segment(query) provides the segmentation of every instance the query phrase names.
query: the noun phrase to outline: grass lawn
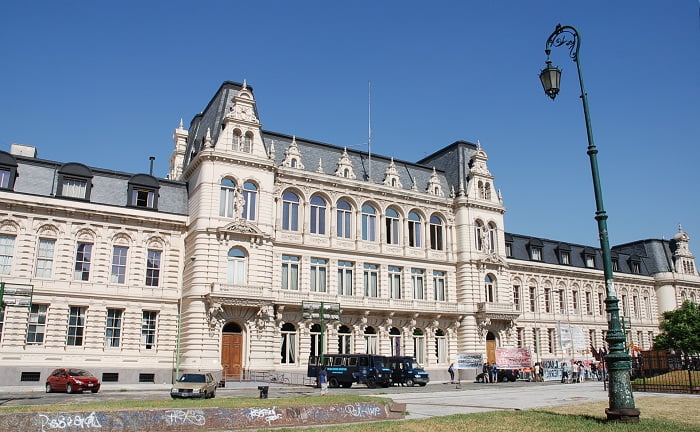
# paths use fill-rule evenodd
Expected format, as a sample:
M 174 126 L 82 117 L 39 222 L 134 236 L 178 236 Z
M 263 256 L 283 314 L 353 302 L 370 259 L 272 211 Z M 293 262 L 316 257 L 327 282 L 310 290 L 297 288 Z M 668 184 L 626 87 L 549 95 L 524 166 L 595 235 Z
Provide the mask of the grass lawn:
M 639 424 L 618 424 L 605 422 L 605 409 L 607 402 L 583 404 L 536 410 L 518 411 L 497 411 L 477 414 L 445 416 L 422 420 L 383 422 L 310 428 L 302 430 L 319 431 L 356 432 L 465 432 L 572 432 L 700 432 L 700 398 L 684 398 L 642 397 L 636 399 L 636 405 L 643 412 Z M 290 431 L 300 429 L 276 429 Z
M 700 371 L 690 371 L 690 377 L 689 375 L 689 371 L 685 370 L 676 370 L 678 371 L 673 371 L 654 377 L 642 379 L 643 378 L 638 378 L 633 381 L 633 384 L 642 384 L 643 382 L 654 385 L 670 385 L 683 386 L 687 387 L 690 386 L 690 379 L 692 379 L 693 385 L 695 387 L 700 387 Z

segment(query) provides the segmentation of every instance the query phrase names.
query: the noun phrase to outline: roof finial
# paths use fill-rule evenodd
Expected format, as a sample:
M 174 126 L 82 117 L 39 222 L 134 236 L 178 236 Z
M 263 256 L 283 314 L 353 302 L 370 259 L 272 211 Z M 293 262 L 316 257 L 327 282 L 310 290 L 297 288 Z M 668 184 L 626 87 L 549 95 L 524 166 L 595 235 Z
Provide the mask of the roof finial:
M 681 224 L 679 222 L 678 230 L 679 228 L 679 232 L 683 232 L 683 229 Z
M 180 119 L 179 128 L 182 129 L 183 129 L 183 120 L 182 118 Z
M 477 139 L 477 149 L 480 150 L 481 150 L 481 146 L 480 141 L 481 140 Z
M 242 88 L 244 89 L 247 89 L 247 81 L 244 77 L 243 84 Z

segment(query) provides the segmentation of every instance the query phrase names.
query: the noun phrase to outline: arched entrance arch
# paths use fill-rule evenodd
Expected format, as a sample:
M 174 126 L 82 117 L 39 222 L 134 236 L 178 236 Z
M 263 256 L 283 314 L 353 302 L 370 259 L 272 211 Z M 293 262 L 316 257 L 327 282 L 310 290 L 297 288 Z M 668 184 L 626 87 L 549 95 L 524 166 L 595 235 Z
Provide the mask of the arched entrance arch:
M 486 346 L 487 362 L 492 364 L 496 362 L 496 350 L 497 342 L 495 334 L 493 332 L 489 331 L 486 336 Z
M 229 322 L 224 326 L 222 331 L 221 354 L 221 361 L 223 369 L 223 374 L 225 379 L 239 379 L 242 373 L 243 345 L 243 332 L 241 326 L 234 322 Z

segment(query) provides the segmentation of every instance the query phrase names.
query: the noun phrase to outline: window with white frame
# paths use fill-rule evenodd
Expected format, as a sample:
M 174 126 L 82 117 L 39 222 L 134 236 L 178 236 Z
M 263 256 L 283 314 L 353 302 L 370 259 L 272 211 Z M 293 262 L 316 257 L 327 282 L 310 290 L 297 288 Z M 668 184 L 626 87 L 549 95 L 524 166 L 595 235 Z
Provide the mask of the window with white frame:
M 423 269 L 418 269 L 412 268 L 411 271 L 412 282 L 413 294 L 413 298 L 421 300 L 424 299 L 425 272 Z
M 538 261 L 542 261 L 542 248 L 538 246 L 530 246 L 530 250 L 531 260 Z
M 512 288 L 513 288 L 513 302 L 516 310 L 520 312 L 521 304 L 521 288 L 519 284 L 514 284 Z
M 11 271 L 14 248 L 15 236 L 4 234 L 0 234 L 0 275 L 10 275 Z
M 162 251 L 149 249 L 147 252 L 146 275 L 146 286 L 159 286 L 159 280 L 161 264 L 161 259 Z
M 237 197 L 236 185 L 233 180 L 228 178 L 221 179 L 220 196 L 220 203 L 219 216 L 230 218 L 233 218 L 234 216 L 235 201 Z
M 552 309 L 551 305 L 552 301 L 551 296 L 551 288 L 545 286 L 544 291 L 545 312 L 546 313 L 550 313 Z
M 395 266 L 388 266 L 389 297 L 390 298 L 401 299 L 401 276 L 402 268 Z
M 141 348 L 147 350 L 155 350 L 157 341 L 156 337 L 158 312 L 154 311 L 143 311 L 142 314 L 141 337 Z
M 378 293 L 379 289 L 378 287 L 379 273 L 379 266 L 375 264 L 365 263 L 363 267 L 363 279 L 364 297 L 378 297 Z
M 483 251 L 484 247 L 485 229 L 482 221 L 476 219 L 475 224 L 474 232 L 475 238 L 475 247 L 477 251 Z
M 602 292 L 598 292 L 598 314 L 602 316 L 603 315 L 605 310 L 604 295 Z
M 443 271 L 433 271 L 433 282 L 434 296 L 434 300 L 439 301 L 446 301 L 446 273 Z
M 122 246 L 114 246 L 113 249 L 112 264 L 111 268 L 110 281 L 111 283 L 124 284 L 126 279 L 127 260 L 128 254 L 128 247 Z
M 579 292 L 577 289 L 573 289 L 575 290 L 572 290 L 572 307 L 575 313 L 579 311 Z
M 565 291 L 565 286 L 560 284 L 558 292 L 558 296 L 559 312 L 563 314 L 566 312 Z
M 651 318 L 652 314 L 651 303 L 649 295 L 645 293 L 643 300 L 645 311 L 645 317 L 647 318 Z
M 297 334 L 296 327 L 290 323 L 284 323 L 281 328 L 281 345 L 280 360 L 281 364 L 288 365 L 296 364 L 296 342 Z
M 282 229 L 288 231 L 299 231 L 299 197 L 293 192 L 288 191 L 283 194 L 282 223 Z
M 435 356 L 437 364 L 443 364 L 447 363 L 448 356 L 447 355 L 447 341 L 445 333 L 442 329 L 437 329 L 435 332 Z
M 390 349 L 391 356 L 401 356 L 401 333 L 398 328 L 392 327 L 389 332 L 389 336 L 391 351 Z
M 365 328 L 363 338 L 364 336 L 365 349 L 366 354 L 377 354 L 378 348 L 378 342 L 376 330 L 373 327 L 369 326 Z
M 43 345 L 45 337 L 47 312 L 48 305 L 44 304 L 31 304 L 27 332 L 27 345 Z
M 66 345 L 71 346 L 82 346 L 83 342 L 85 326 L 85 316 L 87 308 L 79 306 L 70 306 Z
M 237 128 L 233 130 L 233 136 L 232 149 L 235 151 L 239 151 L 241 150 L 242 142 L 242 135 L 241 130 Z
M 487 236 L 488 243 L 487 248 L 489 253 L 495 253 L 497 249 L 497 226 L 492 222 L 488 224 L 488 238 Z
M 414 212 L 410 212 L 408 216 L 408 224 L 409 246 L 412 247 L 422 247 L 422 219 L 418 214 Z
M 12 171 L 10 168 L 0 167 L 0 189 L 11 189 L 10 184 L 10 180 L 12 177 Z
M 398 212 L 392 208 L 387 208 L 385 217 L 386 239 L 386 244 L 399 244 L 400 240 L 400 221 Z
M 592 297 L 592 293 L 590 291 L 586 291 L 585 294 L 585 300 L 586 314 L 588 315 L 592 315 L 593 313 Z
M 116 348 L 121 346 L 121 337 L 123 314 L 123 309 L 108 308 L 107 310 L 107 314 L 105 330 L 105 346 L 109 348 Z
M 84 199 L 86 198 L 87 184 L 87 180 L 77 178 L 63 177 L 61 185 L 61 192 L 60 196 L 64 197 Z
M 250 153 L 252 151 L 253 141 L 253 134 L 250 132 L 246 132 L 246 133 L 243 138 L 243 143 L 241 149 L 242 152 Z
M 310 356 L 319 356 L 322 350 L 321 341 L 321 328 L 320 324 L 313 324 L 310 329 Z M 325 353 L 326 351 L 324 348 L 323 352 Z
M 352 353 L 352 343 L 351 332 L 349 328 L 345 325 L 341 325 L 338 330 L 338 354 L 347 354 Z
M 310 271 L 310 291 L 315 292 L 327 292 L 327 286 L 328 260 L 321 258 L 311 258 Z
M 495 302 L 495 278 L 493 275 L 487 274 L 484 279 L 484 300 L 487 302 Z
M 349 261 L 338 261 L 338 294 L 341 295 L 351 296 L 354 295 L 353 284 L 353 275 L 354 263 Z
M 153 189 L 143 186 L 130 186 L 130 200 L 129 204 L 136 207 L 153 209 L 157 208 L 157 191 Z
M 375 208 L 368 204 L 362 205 L 362 240 L 367 241 L 376 241 L 376 233 L 377 217 Z
M 310 232 L 313 234 L 318 234 L 322 235 L 326 233 L 326 201 L 322 198 L 317 195 L 311 198 L 310 205 Z
M 283 254 L 282 259 L 281 289 L 286 290 L 299 290 L 299 263 L 300 259 L 298 256 L 284 255 Z
M 520 348 L 524 348 L 524 328 L 522 327 L 517 327 L 516 331 L 517 343 L 517 347 Z
M 352 207 L 348 202 L 344 200 L 337 201 L 336 217 L 337 215 L 336 222 L 337 237 L 342 238 L 351 238 L 352 228 Z
M 547 329 L 548 343 L 548 352 L 550 353 L 554 353 L 555 349 L 555 331 L 552 327 Z
M 444 228 L 442 220 L 436 215 L 432 215 L 430 218 L 430 248 L 433 250 L 444 250 Z
M 593 255 L 585 255 L 585 263 L 586 267 L 590 268 L 594 268 L 595 266 L 595 256 Z
M 531 285 L 530 287 L 529 285 L 529 308 L 530 312 L 535 312 L 536 310 L 536 286 Z
M 632 302 L 632 306 L 633 310 L 632 312 L 635 318 L 639 319 L 641 316 L 641 314 L 639 302 L 639 298 L 638 294 L 634 293 L 633 292 Z
M 258 187 L 253 183 L 248 181 L 244 183 L 243 192 L 243 201 L 242 218 L 246 220 L 252 221 L 256 220 L 256 211 L 257 201 Z
M 84 281 L 89 281 L 90 272 L 92 247 L 91 243 L 78 242 L 77 246 L 75 263 L 74 278 L 75 280 Z
M 425 364 L 425 337 L 422 329 L 416 328 L 413 333 L 412 337 L 413 341 L 414 356 L 416 360 L 419 364 Z
M 229 250 L 227 257 L 227 281 L 229 284 L 240 285 L 244 285 L 246 282 L 246 267 L 247 257 L 245 252 L 242 248 L 234 247 Z
M 52 271 L 56 239 L 50 239 L 40 238 L 38 244 L 36 265 L 35 274 L 37 278 L 50 278 L 52 275 Z

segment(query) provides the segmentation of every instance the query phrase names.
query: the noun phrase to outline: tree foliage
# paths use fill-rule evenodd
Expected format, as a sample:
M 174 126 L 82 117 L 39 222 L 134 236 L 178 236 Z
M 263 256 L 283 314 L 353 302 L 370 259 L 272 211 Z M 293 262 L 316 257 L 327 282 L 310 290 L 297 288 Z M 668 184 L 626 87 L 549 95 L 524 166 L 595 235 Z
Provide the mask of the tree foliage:
M 654 349 L 672 349 L 683 352 L 685 354 L 695 354 L 700 353 L 700 308 L 697 304 L 686 300 L 680 308 L 672 311 L 663 312 L 663 320 L 659 326 L 662 332 L 654 339 Z

